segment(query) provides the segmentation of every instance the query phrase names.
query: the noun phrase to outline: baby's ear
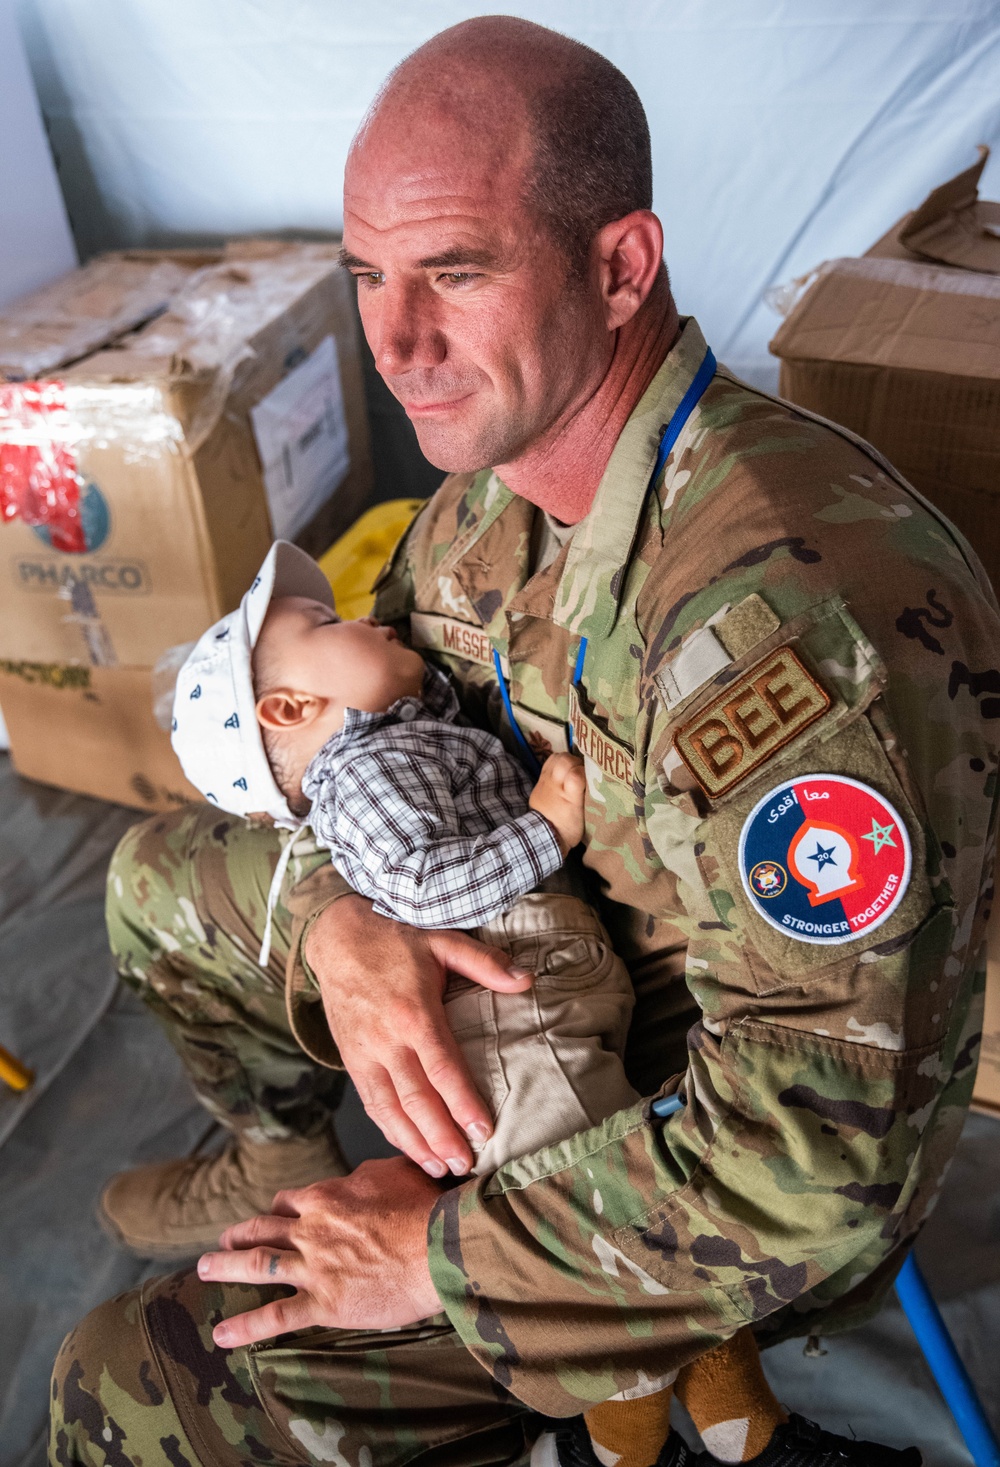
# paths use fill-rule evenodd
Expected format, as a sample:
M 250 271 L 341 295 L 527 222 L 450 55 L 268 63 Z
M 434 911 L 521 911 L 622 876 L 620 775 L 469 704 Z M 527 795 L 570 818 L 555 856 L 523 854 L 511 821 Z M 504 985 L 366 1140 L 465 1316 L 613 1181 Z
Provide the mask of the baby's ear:
M 278 689 L 264 695 L 256 702 L 256 718 L 262 726 L 279 732 L 295 730 L 311 723 L 319 711 L 319 700 L 313 695 L 301 693 L 287 689 Z

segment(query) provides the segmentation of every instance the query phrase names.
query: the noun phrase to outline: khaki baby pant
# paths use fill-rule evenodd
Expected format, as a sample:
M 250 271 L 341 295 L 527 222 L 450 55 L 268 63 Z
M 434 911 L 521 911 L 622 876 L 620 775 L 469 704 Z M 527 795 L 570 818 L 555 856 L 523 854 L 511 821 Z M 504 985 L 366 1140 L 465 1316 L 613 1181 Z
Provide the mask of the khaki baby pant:
M 583 1131 L 635 1102 L 638 1097 L 625 1076 L 622 1058 L 634 1001 L 631 981 L 595 912 L 579 895 L 569 894 L 570 880 L 561 872 L 544 887 L 523 897 L 512 909 L 476 931 L 475 936 L 510 953 L 515 965 L 535 975 L 533 987 L 522 994 L 496 993 L 463 979 L 451 978 L 445 997 L 446 1015 L 474 1079 L 494 1118 L 495 1133 L 477 1153 L 475 1172 L 488 1175 L 507 1161 Z

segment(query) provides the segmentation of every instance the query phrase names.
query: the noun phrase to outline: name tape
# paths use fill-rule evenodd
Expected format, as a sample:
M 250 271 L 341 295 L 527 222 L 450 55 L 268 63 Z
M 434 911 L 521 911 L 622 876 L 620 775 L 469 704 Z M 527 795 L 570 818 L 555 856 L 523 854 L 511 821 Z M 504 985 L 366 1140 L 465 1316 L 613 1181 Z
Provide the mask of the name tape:
M 490 638 L 482 628 L 451 618 L 429 613 L 413 612 L 410 617 L 411 639 L 415 647 L 429 649 L 493 669 L 493 648 Z
M 716 798 L 732 789 L 831 707 L 831 698 L 788 645 L 771 652 L 677 730 L 673 741 L 677 752 L 708 795 Z
M 600 729 L 582 712 L 575 687 L 570 690 L 569 705 L 570 723 L 573 733 L 574 749 L 596 765 L 608 777 L 631 787 L 633 782 L 634 764 L 632 752 Z

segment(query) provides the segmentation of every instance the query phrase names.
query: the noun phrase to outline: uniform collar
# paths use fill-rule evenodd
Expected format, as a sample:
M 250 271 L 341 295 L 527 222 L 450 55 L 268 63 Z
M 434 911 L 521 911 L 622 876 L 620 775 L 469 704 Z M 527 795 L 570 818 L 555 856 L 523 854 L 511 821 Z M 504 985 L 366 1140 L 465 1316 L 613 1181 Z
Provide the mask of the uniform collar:
M 606 637 L 614 626 L 627 566 L 663 434 L 703 362 L 708 346 L 694 318 L 687 318 L 680 335 L 629 418 L 617 442 L 590 509 L 573 536 L 555 599 L 552 620 L 572 632 L 590 638 Z

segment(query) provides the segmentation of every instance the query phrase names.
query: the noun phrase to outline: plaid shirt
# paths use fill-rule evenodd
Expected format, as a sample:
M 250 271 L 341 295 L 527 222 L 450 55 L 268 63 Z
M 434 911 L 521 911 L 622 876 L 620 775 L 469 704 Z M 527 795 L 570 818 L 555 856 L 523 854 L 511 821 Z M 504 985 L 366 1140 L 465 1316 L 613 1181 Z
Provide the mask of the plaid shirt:
M 563 864 L 559 842 L 546 818 L 527 808 L 532 781 L 492 734 L 455 723 L 459 704 L 445 676 L 429 666 L 420 697 L 401 698 L 384 714 L 348 710 L 342 729 L 321 749 L 306 769 L 301 788 L 311 803 L 309 821 L 320 843 L 328 848 L 340 873 L 358 892 L 372 899 L 375 911 L 419 927 L 477 927 L 505 910 Z

